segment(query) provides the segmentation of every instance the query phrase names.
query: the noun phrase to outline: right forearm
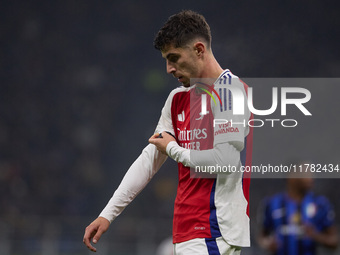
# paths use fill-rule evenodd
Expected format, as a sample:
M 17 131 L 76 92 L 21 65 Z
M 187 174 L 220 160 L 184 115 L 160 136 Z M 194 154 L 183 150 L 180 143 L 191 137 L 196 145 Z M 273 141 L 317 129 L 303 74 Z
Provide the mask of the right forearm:
M 106 206 L 100 214 L 100 216 L 105 218 L 111 222 L 123 211 L 128 204 L 132 202 L 135 197 L 140 193 L 159 169 L 166 159 L 167 157 L 159 152 L 157 150 L 154 145 L 148 145 L 141 154 L 131 166 L 125 175 L 122 181 L 110 200 Z
M 231 144 L 227 142 L 218 144 L 212 149 L 199 151 L 200 150 L 192 150 L 186 149 L 180 146 L 175 142 L 170 142 L 166 149 L 167 154 L 173 159 L 177 162 L 181 163 L 185 166 L 193 168 L 197 166 L 212 166 L 216 165 L 225 166 L 238 166 L 240 161 L 240 152 Z

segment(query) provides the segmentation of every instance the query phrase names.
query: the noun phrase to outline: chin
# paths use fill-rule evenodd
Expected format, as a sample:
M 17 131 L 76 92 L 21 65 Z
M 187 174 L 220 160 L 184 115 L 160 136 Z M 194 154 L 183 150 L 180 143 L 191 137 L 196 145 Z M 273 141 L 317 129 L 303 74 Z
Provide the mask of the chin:
M 190 79 L 189 81 L 185 81 L 181 83 L 182 85 L 182 86 L 186 87 L 190 87 L 191 83 L 190 85 Z

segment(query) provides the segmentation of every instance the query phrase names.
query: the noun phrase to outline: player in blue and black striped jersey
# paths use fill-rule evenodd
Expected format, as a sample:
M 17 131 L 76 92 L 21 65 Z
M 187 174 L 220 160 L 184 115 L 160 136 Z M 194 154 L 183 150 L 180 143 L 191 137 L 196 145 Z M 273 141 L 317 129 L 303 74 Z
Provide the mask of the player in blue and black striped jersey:
M 322 245 L 326 247 L 336 249 L 338 242 L 337 231 L 334 222 L 334 212 L 327 198 L 315 195 L 311 190 L 314 180 L 309 176 L 290 176 L 287 179 L 287 191 L 275 195 L 265 200 L 264 205 L 262 225 L 262 231 L 260 235 L 259 242 L 260 246 L 270 252 L 270 254 L 281 255 L 315 255 L 317 250 L 317 245 Z

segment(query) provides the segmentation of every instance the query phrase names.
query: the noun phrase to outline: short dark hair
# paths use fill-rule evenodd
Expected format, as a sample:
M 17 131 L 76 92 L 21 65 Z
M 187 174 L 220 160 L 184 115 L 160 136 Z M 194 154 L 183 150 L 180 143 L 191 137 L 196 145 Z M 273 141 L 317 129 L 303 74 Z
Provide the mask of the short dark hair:
M 211 33 L 210 28 L 204 17 L 202 15 L 190 10 L 185 10 L 171 16 L 159 31 L 155 37 L 154 42 L 154 47 L 159 50 L 164 50 L 167 46 L 171 45 L 176 48 L 184 46 L 187 43 L 196 38 L 200 38 L 206 41 L 208 49 L 210 48 L 211 42 Z

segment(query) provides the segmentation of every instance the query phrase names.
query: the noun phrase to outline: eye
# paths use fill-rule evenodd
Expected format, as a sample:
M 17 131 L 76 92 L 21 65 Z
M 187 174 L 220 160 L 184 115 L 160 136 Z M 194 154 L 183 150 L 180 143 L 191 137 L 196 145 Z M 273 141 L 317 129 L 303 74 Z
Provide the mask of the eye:
M 179 57 L 178 55 L 173 55 L 171 56 L 167 59 L 171 62 L 176 63 L 178 61 Z

